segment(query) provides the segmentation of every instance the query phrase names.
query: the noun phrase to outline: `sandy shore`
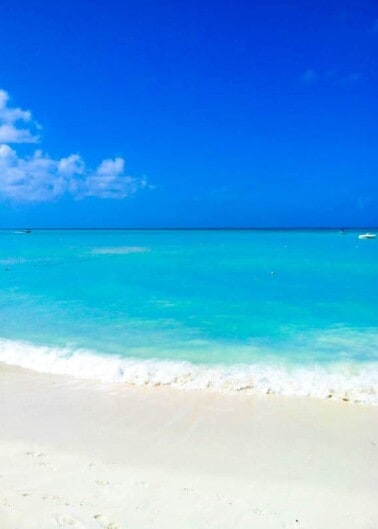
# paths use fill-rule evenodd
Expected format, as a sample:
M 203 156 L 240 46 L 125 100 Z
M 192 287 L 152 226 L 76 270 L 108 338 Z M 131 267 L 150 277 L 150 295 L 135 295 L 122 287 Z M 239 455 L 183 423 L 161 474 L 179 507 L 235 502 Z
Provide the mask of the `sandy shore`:
M 377 529 L 378 522 L 378 408 L 350 403 L 268 396 L 257 398 L 240 394 L 228 395 L 205 392 L 188 392 L 159 387 L 155 388 L 117 387 L 34 373 L 19 369 L 0 366 L 0 529 L 104 528 L 111 529 L 154 529 L 306 528 Z

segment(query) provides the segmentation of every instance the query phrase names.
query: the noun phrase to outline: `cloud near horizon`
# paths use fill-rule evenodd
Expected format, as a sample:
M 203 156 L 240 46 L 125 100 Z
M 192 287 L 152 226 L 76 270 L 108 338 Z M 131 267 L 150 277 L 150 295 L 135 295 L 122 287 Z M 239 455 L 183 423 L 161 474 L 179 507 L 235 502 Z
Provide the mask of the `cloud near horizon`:
M 25 202 L 38 202 L 55 200 L 64 195 L 69 195 L 77 199 L 92 197 L 107 199 L 122 199 L 147 186 L 146 180 L 125 175 L 125 163 L 123 158 L 107 159 L 103 160 L 94 171 L 89 169 L 80 155 L 74 154 L 56 160 L 38 149 L 32 155 L 22 158 L 17 153 L 9 144 L 24 144 L 37 143 L 40 139 L 32 131 L 39 128 L 38 123 L 33 120 L 31 112 L 8 106 L 9 96 L 4 90 L 0 90 L 0 197 L 14 201 Z

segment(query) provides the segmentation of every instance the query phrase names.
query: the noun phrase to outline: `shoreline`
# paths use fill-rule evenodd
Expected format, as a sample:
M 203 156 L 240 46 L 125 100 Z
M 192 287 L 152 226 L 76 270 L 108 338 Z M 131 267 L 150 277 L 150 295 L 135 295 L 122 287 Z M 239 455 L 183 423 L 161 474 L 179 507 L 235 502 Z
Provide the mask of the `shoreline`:
M 2 364 L 0 370 L 0 525 L 4 529 L 104 528 L 108 529 L 188 528 L 287 528 L 316 529 L 320 527 L 364 529 L 377 527 L 378 511 L 375 500 L 378 489 L 378 411 L 376 407 L 326 400 L 268 395 L 257 396 L 199 391 L 183 391 L 167 387 L 139 387 L 104 384 L 62 376 L 41 374 Z
M 272 358 L 267 357 L 267 362 L 224 364 L 203 364 L 182 360 L 174 360 L 153 358 L 153 350 L 150 359 L 101 354 L 93 350 L 64 347 L 53 347 L 46 345 L 38 345 L 28 342 L 0 338 L 0 364 L 18 367 L 53 376 L 60 375 L 104 383 L 116 383 L 128 386 L 154 387 L 167 386 L 175 389 L 229 393 L 243 393 L 253 396 L 268 394 L 303 398 L 302 397 L 347 401 L 374 406 L 378 406 L 378 364 L 374 361 L 359 364 L 351 362 L 328 364 L 304 364 L 300 366 L 278 363 Z

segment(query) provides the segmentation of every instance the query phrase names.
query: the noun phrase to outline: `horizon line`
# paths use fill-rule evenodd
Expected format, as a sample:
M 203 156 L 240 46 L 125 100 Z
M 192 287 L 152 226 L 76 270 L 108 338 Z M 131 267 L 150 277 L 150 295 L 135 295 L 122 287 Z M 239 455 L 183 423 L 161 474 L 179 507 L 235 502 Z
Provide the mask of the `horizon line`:
M 272 226 L 256 227 L 252 226 L 246 227 L 227 227 L 223 226 L 215 227 L 133 227 L 51 227 L 20 227 L 20 226 L 4 228 L 0 228 L 0 231 L 21 230 L 48 231 L 134 231 L 244 231 L 259 231 L 280 230 L 284 231 L 295 230 L 353 230 L 378 229 L 378 226 L 372 226 L 283 226 Z

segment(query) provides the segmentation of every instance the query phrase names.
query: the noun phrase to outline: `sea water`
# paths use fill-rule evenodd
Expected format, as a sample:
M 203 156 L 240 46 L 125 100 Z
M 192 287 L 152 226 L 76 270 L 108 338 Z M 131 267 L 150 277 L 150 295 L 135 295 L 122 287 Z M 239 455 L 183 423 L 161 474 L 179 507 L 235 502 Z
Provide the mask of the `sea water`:
M 378 404 L 378 240 L 359 240 L 356 231 L 197 230 L 104 230 L 38 231 L 29 234 L 12 231 L 0 231 L 0 361 L 41 371 L 130 384 L 169 384 L 180 388 L 275 393 L 349 399 Z

